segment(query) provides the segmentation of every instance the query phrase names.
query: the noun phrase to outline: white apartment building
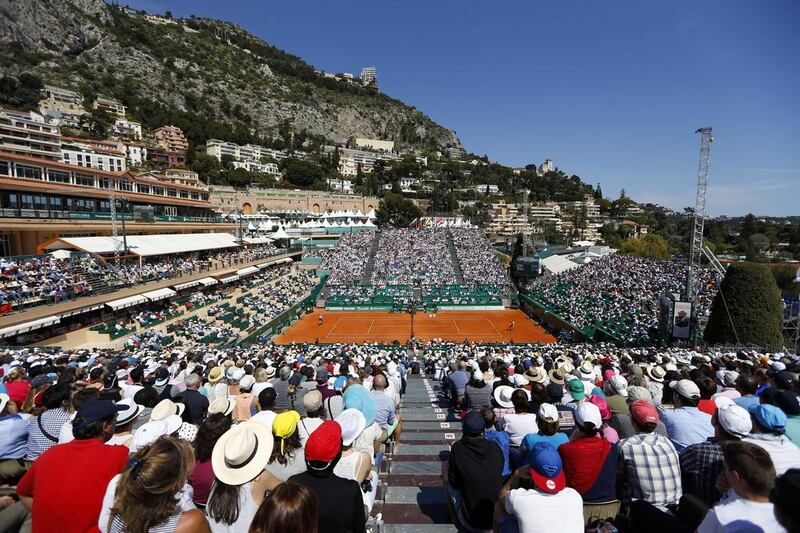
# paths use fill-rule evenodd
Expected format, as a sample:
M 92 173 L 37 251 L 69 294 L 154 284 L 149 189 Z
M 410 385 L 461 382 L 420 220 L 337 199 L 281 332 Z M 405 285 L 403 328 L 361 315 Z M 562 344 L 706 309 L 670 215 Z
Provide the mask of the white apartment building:
M 141 166 L 147 159 L 147 147 L 143 144 L 130 141 L 124 141 L 122 143 L 125 147 L 126 156 L 129 164 L 135 167 Z
M 584 201 L 579 201 L 561 202 L 560 204 L 562 209 L 571 212 L 585 210 L 587 219 L 595 219 L 600 217 L 600 207 L 595 203 L 593 198 L 588 195 Z
M 93 109 L 100 109 L 125 118 L 127 107 L 117 100 L 103 97 L 97 97 L 93 104 Z
M 388 162 L 395 161 L 401 159 L 400 155 L 390 152 L 374 152 L 327 145 L 323 147 L 323 151 L 328 154 L 332 153 L 338 149 L 339 151 L 339 172 L 344 176 L 356 176 L 358 171 L 359 165 L 363 173 L 371 173 L 374 168 L 376 162 L 380 160 Z
M 491 204 L 490 219 L 487 229 L 490 234 L 507 237 L 514 236 L 520 233 L 530 233 L 532 230 L 532 226 L 524 217 L 521 204 L 509 204 L 504 201 Z
M 45 84 L 43 92 L 45 97 L 39 102 L 39 111 L 47 118 L 52 120 L 56 125 L 76 128 L 80 127 L 81 117 L 87 112 L 83 106 L 83 97 L 79 93 L 58 87 Z
M 22 112 L 4 109 L 0 108 L 0 151 L 18 155 L 29 156 L 46 159 L 52 161 L 62 161 L 61 146 L 61 135 L 58 127 L 47 123 L 42 115 L 34 112 Z
M 446 155 L 451 159 L 457 160 L 463 158 L 466 152 L 461 148 L 457 148 L 451 147 L 445 150 Z
M 408 177 L 400 178 L 399 182 L 402 192 L 407 193 L 414 192 L 414 188 L 420 186 L 420 181 L 418 178 Z
M 362 84 L 367 85 L 373 83 L 377 86 L 377 71 L 376 67 L 373 66 L 369 67 L 362 67 L 360 77 Z
M 127 164 L 125 152 L 114 151 L 96 148 L 87 143 L 77 142 L 73 140 L 66 141 L 61 145 L 62 159 L 63 163 L 106 171 L 117 172 L 122 172 L 127 170 Z
M 235 161 L 231 164 L 236 168 L 242 168 L 250 172 L 270 174 L 279 178 L 281 173 L 277 164 L 272 162 L 262 163 L 257 160 L 247 160 L 245 161 Z
M 471 187 L 477 194 L 481 194 L 485 195 L 487 194 L 491 195 L 499 193 L 499 186 L 492 184 L 481 184 Z
M 561 208 L 557 203 L 551 202 L 539 205 L 529 205 L 529 217 L 536 219 L 557 219 L 559 216 Z
M 113 131 L 116 135 L 127 138 L 137 140 L 142 140 L 142 127 L 140 123 L 134 121 L 130 121 L 125 118 L 118 118 L 115 122 Z
M 554 171 L 554 162 L 550 159 L 545 159 L 543 163 L 538 167 L 537 172 L 540 176 L 545 174 L 545 173 Z
M 353 182 L 349 180 L 337 179 L 331 178 L 327 178 L 327 183 L 329 187 L 332 191 L 337 192 L 348 194 L 353 194 L 354 192 Z
M 221 162 L 223 156 L 229 156 L 235 161 L 243 162 L 254 161 L 259 161 L 264 158 L 269 157 L 279 161 L 285 159 L 291 155 L 288 152 L 251 144 L 239 145 L 235 143 L 223 141 L 215 139 L 208 139 L 206 149 L 207 154 L 216 158 Z M 308 153 L 301 151 L 295 151 L 292 155 L 297 158 L 305 158 Z

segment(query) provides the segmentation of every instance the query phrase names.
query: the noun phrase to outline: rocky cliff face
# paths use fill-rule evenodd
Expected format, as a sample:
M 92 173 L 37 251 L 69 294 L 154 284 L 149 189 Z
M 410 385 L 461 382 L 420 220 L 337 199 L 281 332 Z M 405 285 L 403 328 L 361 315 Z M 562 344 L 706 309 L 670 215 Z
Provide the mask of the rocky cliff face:
M 153 102 L 177 110 L 209 116 L 231 124 L 248 128 L 252 133 L 269 135 L 282 127 L 307 132 L 339 143 L 355 136 L 394 140 L 401 147 L 419 149 L 461 146 L 455 132 L 436 124 L 421 112 L 374 90 L 316 75 L 311 66 L 299 59 L 275 48 L 232 24 L 206 19 L 148 21 L 143 13 L 108 5 L 101 0 L 0 0 L 0 35 L 7 73 L 33 72 L 49 83 L 87 92 L 87 86 L 94 92 L 117 97 L 129 104 L 135 118 L 147 122 L 149 117 L 136 115 L 138 110 L 151 109 Z

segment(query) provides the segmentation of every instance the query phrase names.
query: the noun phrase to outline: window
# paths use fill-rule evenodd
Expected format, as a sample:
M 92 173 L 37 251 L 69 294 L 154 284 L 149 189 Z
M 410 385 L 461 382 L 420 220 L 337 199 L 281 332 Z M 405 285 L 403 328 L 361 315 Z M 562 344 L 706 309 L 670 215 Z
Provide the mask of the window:
M 200 193 L 192 191 L 194 192 L 191 192 L 191 198 L 196 200 L 199 199 L 199 194 Z
M 157 186 L 153 186 L 152 189 L 152 194 L 160 196 L 164 196 L 165 191 L 164 187 Z
M 50 197 L 49 200 L 49 209 L 52 211 L 58 211 L 62 210 L 62 199 L 59 197 Z
M 76 157 L 78 166 L 83 164 L 83 155 L 79 153 L 78 153 Z
M 75 184 L 80 185 L 94 187 L 95 185 L 95 181 L 93 176 L 82 174 L 75 174 Z
M 136 188 L 137 192 L 147 194 L 151 193 L 150 192 L 150 185 L 136 184 Z
M 23 209 L 33 209 L 33 195 L 23 194 L 24 195 L 20 195 L 20 208 Z
M 41 169 L 33 167 L 29 167 L 21 165 L 17 165 L 16 168 L 17 178 L 23 178 L 41 180 Z
M 177 197 L 178 195 L 177 190 L 175 189 L 170 188 L 168 189 L 167 190 L 167 196 L 172 197 Z
M 63 155 L 64 162 L 68 164 L 70 163 L 70 160 L 71 154 L 67 152 L 64 152 Z
M 34 205 L 35 209 L 40 210 L 47 210 L 47 197 L 42 195 L 38 195 L 34 197 Z
M 133 185 L 129 180 L 123 179 L 120 182 L 119 189 L 123 191 L 133 191 Z
M 99 203 L 98 210 L 101 212 L 110 212 L 110 202 L 107 200 L 100 200 Z
M 169 216 L 173 216 L 177 215 L 177 208 L 173 206 L 168 206 L 164 207 L 164 214 Z
M 209 201 L 209 195 L 205 193 L 204 193 L 202 194 L 201 195 L 201 199 L 204 201 Z
M 111 189 L 115 188 L 114 185 L 114 180 L 112 179 L 106 178 L 102 178 L 99 180 L 99 184 L 100 188 L 107 189 Z
M 182 190 L 180 192 L 180 198 L 189 198 L 189 194 L 188 191 Z
M 52 169 L 48 169 L 48 181 L 53 182 L 70 184 L 70 175 L 68 172 L 57 170 Z
M 10 165 L 8 161 L 0 161 L 0 175 L 10 176 L 11 174 L 11 170 Z
M 95 211 L 95 200 L 91 199 L 77 199 L 75 210 L 79 211 L 90 212 Z

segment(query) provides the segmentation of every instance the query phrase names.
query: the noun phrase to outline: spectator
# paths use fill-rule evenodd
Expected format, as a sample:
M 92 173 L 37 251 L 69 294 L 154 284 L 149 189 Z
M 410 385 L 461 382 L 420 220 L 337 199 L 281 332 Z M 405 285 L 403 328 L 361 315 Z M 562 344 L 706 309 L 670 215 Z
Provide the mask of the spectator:
M 509 455 L 510 444 L 509 435 L 503 431 L 497 431 L 495 428 L 495 418 L 494 411 L 489 407 L 481 407 L 480 411 L 484 418 L 485 424 L 485 428 L 484 437 L 488 440 L 496 443 L 500 448 L 503 454 L 504 461 L 502 475 L 504 479 L 511 474 Z
M 463 421 L 462 438 L 453 444 L 447 467 L 446 480 L 448 492 L 460 519 L 466 522 L 471 527 L 479 529 L 488 529 L 492 527 L 494 507 L 502 484 L 502 473 L 504 462 L 501 450 L 493 443 L 484 438 L 484 417 L 479 411 L 469 411 Z
M 26 464 L 23 460 L 26 454 L 29 426 L 29 422 L 19 414 L 16 403 L 5 393 L 0 393 L 0 484 L 7 485 L 13 485 L 26 471 Z
M 600 437 L 602 422 L 599 410 L 594 404 L 584 402 L 578 404 L 575 412 L 576 428 L 568 442 L 561 445 L 558 450 L 562 459 L 567 485 L 576 490 L 586 503 L 607 502 L 615 499 L 615 489 L 619 451 L 617 446 Z
M 129 448 L 131 447 L 133 435 L 133 426 L 142 412 L 144 408 L 136 403 L 131 399 L 124 399 L 117 403 L 117 407 L 124 407 L 119 411 L 115 425 L 115 430 L 114 435 L 105 443 L 108 445 L 120 445 Z
M 763 392 L 760 398 L 761 403 L 773 405 L 782 410 L 787 417 L 784 433 L 791 442 L 797 446 L 800 446 L 800 395 L 794 392 L 773 387 L 768 389 Z
M 682 489 L 684 494 L 690 494 L 697 497 L 710 507 L 720 499 L 721 495 L 716 486 L 717 479 L 722 470 L 722 447 L 725 442 L 737 441 L 747 436 L 752 428 L 751 418 L 747 411 L 735 404 L 730 399 L 726 402 L 722 402 L 712 417 L 712 422 L 715 432 L 715 436 L 704 442 L 691 445 L 684 449 L 680 454 L 680 462 L 682 477 Z
M 317 511 L 319 504 L 316 494 L 305 486 L 292 482 L 287 482 L 281 484 L 270 493 L 269 497 L 264 499 L 256 514 L 250 527 L 250 533 L 283 533 L 287 531 L 296 531 L 306 533 L 317 533 L 318 518 Z
M 366 530 L 365 526 L 366 520 L 361 491 L 356 481 L 340 478 L 332 473 L 341 456 L 342 428 L 334 421 L 325 421 L 308 439 L 305 454 L 307 470 L 290 478 L 291 481 L 307 487 L 318 497 L 318 533 L 362 533 Z
M 214 478 L 214 474 L 211 460 L 213 448 L 220 437 L 230 429 L 232 420 L 219 412 L 208 416 L 199 426 L 197 435 L 193 444 L 196 463 L 189 476 L 188 483 L 192 486 L 194 494 L 194 503 L 202 508 L 206 506 Z
M 683 379 L 669 384 L 674 393 L 673 399 L 675 410 L 662 410 L 660 417 L 664 421 L 669 437 L 678 453 L 691 444 L 703 442 L 714 435 L 710 415 L 699 410 L 697 406 L 700 400 L 700 389 L 693 381 Z
M 769 455 L 760 447 L 744 442 L 728 442 L 723 446 L 724 462 L 723 476 L 731 490 L 726 497 L 710 510 L 698 528 L 698 533 L 707 533 L 719 531 L 741 530 L 758 531 L 781 531 L 781 526 L 775 516 L 773 505 L 770 501 L 770 494 L 775 484 L 776 472 Z
M 277 416 L 275 409 L 275 404 L 277 396 L 277 392 L 272 386 L 261 391 L 257 399 L 257 404 L 259 408 L 258 412 L 249 419 L 252 421 L 261 423 L 271 430 L 274 420 Z
M 797 504 L 797 496 L 800 492 L 800 469 L 793 468 L 777 478 L 770 498 L 774 506 L 774 510 L 775 516 L 779 524 L 789 533 L 795 533 L 800 530 L 800 508 Z
M 778 475 L 781 475 L 791 468 L 797 467 L 800 463 L 800 449 L 788 439 L 784 433 L 787 420 L 785 413 L 775 406 L 767 404 L 763 404 L 749 408 L 753 423 L 753 432 L 742 440 L 757 445 L 764 449 L 768 454 Z
M 491 407 L 492 388 L 488 386 L 484 380 L 484 375 L 480 370 L 476 370 L 473 374 L 472 379 L 465 389 L 466 409 L 478 409 L 485 406 Z
M 105 442 L 113 436 L 116 413 L 121 409 L 108 400 L 92 400 L 85 403 L 78 412 L 73 424 L 74 440 L 66 444 L 51 446 L 32 464 L 17 486 L 17 492 L 23 505 L 32 515 L 33 531 L 49 531 L 55 523 L 64 531 L 90 531 L 96 527 L 105 491 L 110 480 L 124 468 L 128 457 L 128 449 L 122 446 L 106 446 Z
M 58 384 L 47 389 L 42 398 L 46 410 L 30 422 L 26 456 L 25 460 L 30 462 L 35 460 L 52 446 L 58 443 L 58 436 L 63 425 L 71 419 L 70 398 L 70 386 L 66 384 Z
M 234 398 L 235 403 L 232 415 L 234 421 L 239 422 L 250 420 L 252 414 L 254 398 L 252 393 L 252 389 L 255 384 L 255 378 L 251 375 L 244 375 L 239 382 L 239 393 Z
M 529 434 L 538 432 L 538 427 L 536 421 L 536 415 L 529 411 L 529 397 L 525 390 L 517 389 L 511 395 L 511 401 L 514 407 L 514 413 L 507 413 L 499 423 L 500 429 L 508 433 L 510 442 L 510 462 L 513 469 L 522 463 L 522 455 L 520 449 L 520 445 L 524 437 Z
M 264 498 L 268 488 L 269 477 L 262 474 L 272 452 L 274 443 L 272 433 L 260 423 L 244 422 L 234 426 L 219 438 L 213 448 L 211 459 L 215 480 L 210 493 L 205 513 L 212 531 L 217 532 L 237 532 L 247 530 Z
M 101 531 L 111 533 L 131 531 L 183 531 L 195 533 L 210 532 L 208 523 L 200 510 L 196 509 L 190 500 L 185 500 L 184 487 L 194 464 L 194 457 L 188 444 L 176 438 L 162 438 L 137 453 L 131 468 L 113 478 L 108 485 L 103 502 L 103 511 L 100 515 L 98 526 Z
M 628 382 L 623 376 L 616 375 L 604 383 L 604 390 L 606 394 L 606 401 L 611 411 L 612 415 L 618 413 L 625 414 L 629 414 L 629 410 L 627 402 L 628 390 Z
M 702 377 L 696 381 L 700 394 L 700 399 L 697 404 L 697 408 L 701 411 L 708 414 L 709 416 L 713 415 L 716 409 L 716 405 L 712 398 L 715 394 L 717 390 L 717 385 L 714 380 L 708 377 Z
M 365 506 L 365 515 L 368 516 L 374 504 L 378 482 L 377 475 L 371 475 L 371 456 L 366 452 L 353 449 L 353 444 L 357 438 L 366 427 L 366 420 L 361 412 L 354 409 L 347 409 L 335 420 L 342 429 L 342 451 L 340 459 L 334 468 L 333 473 L 343 479 L 350 479 L 356 481 L 361 488 L 363 501 Z
M 303 405 L 306 412 L 307 416 L 301 419 L 298 425 L 298 429 L 301 441 L 304 445 L 311 433 L 315 430 L 322 424 L 324 412 L 323 403 L 323 396 L 318 390 L 314 390 L 307 393 L 303 399 Z
M 677 505 L 682 495 L 681 474 L 678 454 L 675 447 L 669 439 L 654 431 L 659 420 L 659 411 L 645 400 L 637 400 L 630 405 L 632 423 L 637 433 L 633 436 L 620 441 L 619 446 L 622 459 L 622 475 L 625 501 L 643 500 L 663 510 L 669 506 Z
M 501 489 L 498 505 L 497 522 L 494 530 L 507 531 L 518 531 L 522 533 L 559 533 L 563 532 L 580 533 L 584 531 L 583 510 L 583 502 L 578 492 L 567 486 L 559 453 L 548 442 L 537 442 L 531 450 L 531 464 L 518 468 Z
M 751 405 L 755 405 L 759 404 L 759 399 L 755 394 L 758 387 L 758 381 L 753 375 L 747 374 L 741 374 L 736 381 L 736 390 L 740 393 L 740 397 L 733 399 L 736 404 L 746 409 L 749 409 Z
M 533 450 L 535 445 L 540 442 L 547 442 L 556 449 L 569 441 L 569 437 L 564 433 L 559 431 L 559 416 L 558 411 L 554 405 L 549 403 L 544 403 L 539 406 L 537 414 L 538 424 L 538 433 L 530 433 L 524 437 L 521 443 L 520 450 L 524 459 L 524 464 L 530 465 L 533 458 L 530 454 Z
M 272 430 L 275 442 L 269 462 L 265 468 L 266 472 L 274 477 L 273 483 L 287 481 L 291 476 L 305 471 L 305 459 L 303 447 L 298 430 L 298 424 L 301 416 L 295 411 L 286 411 L 277 415 L 273 422 Z
M 397 431 L 398 434 L 396 438 L 399 440 L 399 431 L 400 419 L 395 414 L 395 408 L 394 403 L 385 393 L 387 385 L 386 379 L 381 373 L 374 377 L 372 385 L 373 389 L 371 394 L 376 406 L 375 415 L 375 421 L 382 430 L 381 442 L 385 442 Z
M 206 415 L 209 407 L 209 399 L 198 391 L 202 385 L 202 378 L 196 374 L 190 373 L 184 380 L 186 388 L 177 398 L 186 406 L 182 416 L 183 420 L 188 423 L 198 425 L 202 422 Z
M 4 385 L 7 393 L 12 401 L 18 406 L 22 406 L 24 403 L 30 389 L 30 383 L 26 380 L 27 372 L 22 366 L 10 368 L 6 375 Z

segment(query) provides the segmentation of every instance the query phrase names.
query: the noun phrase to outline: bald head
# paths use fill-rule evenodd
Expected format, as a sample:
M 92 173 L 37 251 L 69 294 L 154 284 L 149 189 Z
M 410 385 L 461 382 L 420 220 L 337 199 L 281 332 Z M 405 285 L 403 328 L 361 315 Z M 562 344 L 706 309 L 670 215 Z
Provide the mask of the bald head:
M 384 390 L 387 385 L 386 377 L 382 374 L 377 374 L 373 379 L 373 389 L 380 391 Z

